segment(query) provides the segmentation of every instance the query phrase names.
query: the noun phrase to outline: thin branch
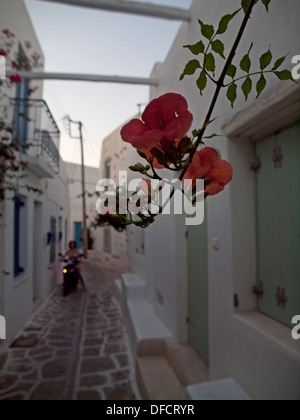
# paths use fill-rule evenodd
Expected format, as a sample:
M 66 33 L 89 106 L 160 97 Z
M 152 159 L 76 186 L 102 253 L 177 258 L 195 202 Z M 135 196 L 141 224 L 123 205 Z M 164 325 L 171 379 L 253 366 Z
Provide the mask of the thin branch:
M 253 10 L 256 0 L 251 0 L 251 2 L 243 20 L 241 27 L 239 31 L 236 39 L 224 67 L 223 71 L 217 84 L 216 90 L 210 107 L 204 123 L 203 127 L 200 132 L 197 139 L 195 151 L 191 153 L 188 163 L 186 167 L 183 171 L 180 177 L 182 181 L 189 167 L 192 162 L 198 148 L 202 141 L 202 139 L 206 130 L 208 122 L 210 121 L 218 99 L 220 93 L 223 87 L 224 81 L 228 70 L 236 54 L 237 49 L 240 43 Z
M 251 73 L 248 74 L 233 80 L 229 83 L 228 84 L 224 84 L 223 87 L 226 88 L 239 81 L 247 78 L 252 76 L 266 74 L 274 73 L 273 69 L 268 71 L 259 71 Z

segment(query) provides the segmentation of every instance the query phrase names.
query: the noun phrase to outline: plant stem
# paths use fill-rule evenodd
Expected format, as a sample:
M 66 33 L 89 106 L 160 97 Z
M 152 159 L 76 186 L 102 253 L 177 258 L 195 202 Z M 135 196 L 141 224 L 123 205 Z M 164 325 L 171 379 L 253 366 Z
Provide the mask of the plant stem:
M 192 162 L 196 152 L 198 148 L 201 143 L 208 124 L 211 119 L 214 110 L 220 93 L 223 87 L 225 78 L 228 70 L 236 54 L 236 52 L 242 38 L 254 7 L 256 0 L 251 0 L 251 2 L 243 20 L 241 27 L 238 34 L 231 51 L 226 62 L 222 73 L 219 80 L 218 80 L 215 93 L 210 107 L 204 123 L 202 128 L 198 136 L 196 144 L 196 149 L 191 154 L 189 158 L 188 164 L 180 176 L 180 180 L 184 180 L 183 179 L 189 167 Z
M 242 76 L 236 79 L 232 80 L 233 81 L 225 85 L 222 86 L 225 88 L 231 86 L 233 84 L 234 84 L 239 81 L 247 78 L 252 76 L 266 74 L 274 73 L 273 69 L 268 71 L 259 71 L 248 74 L 244 76 Z

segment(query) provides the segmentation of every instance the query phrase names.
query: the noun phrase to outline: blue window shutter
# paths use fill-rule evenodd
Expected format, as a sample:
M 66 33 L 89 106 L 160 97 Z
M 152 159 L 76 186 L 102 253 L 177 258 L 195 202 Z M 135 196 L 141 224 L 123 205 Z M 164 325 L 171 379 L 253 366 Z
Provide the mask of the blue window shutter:
M 20 210 L 19 201 L 16 197 L 15 201 L 14 210 L 14 277 L 17 277 L 19 274 L 19 266 L 20 252 L 19 248 L 20 240 Z
M 27 80 L 23 80 L 22 83 L 17 84 L 16 91 L 16 98 L 17 100 L 14 107 L 14 127 L 16 132 L 15 139 L 20 145 L 23 153 L 26 153 L 26 147 L 28 131 L 28 121 L 29 111 L 28 106 L 29 92 L 30 82 Z M 21 45 L 19 45 L 18 57 L 21 59 L 26 57 Z M 26 68 L 26 70 L 30 70 L 30 68 Z
M 51 226 L 51 236 L 50 255 L 50 264 L 53 264 L 56 260 L 56 218 L 54 217 L 52 217 L 50 222 Z
M 24 270 L 20 265 L 20 238 L 21 240 L 20 233 L 20 210 L 24 205 L 24 203 L 19 199 L 21 198 L 16 197 L 14 201 L 14 277 L 18 277 L 20 274 L 24 272 Z

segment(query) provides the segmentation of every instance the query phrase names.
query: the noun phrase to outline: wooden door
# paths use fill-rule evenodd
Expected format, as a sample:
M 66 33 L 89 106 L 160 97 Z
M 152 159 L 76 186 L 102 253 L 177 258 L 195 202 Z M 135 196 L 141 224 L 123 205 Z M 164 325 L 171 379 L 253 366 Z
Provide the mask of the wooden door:
M 261 167 L 256 173 L 257 230 L 257 249 L 258 283 L 263 285 L 264 295 L 258 299 L 258 307 L 261 312 L 291 327 L 291 321 L 294 316 L 300 314 L 300 124 L 296 124 L 256 144 L 256 155 L 261 163 Z

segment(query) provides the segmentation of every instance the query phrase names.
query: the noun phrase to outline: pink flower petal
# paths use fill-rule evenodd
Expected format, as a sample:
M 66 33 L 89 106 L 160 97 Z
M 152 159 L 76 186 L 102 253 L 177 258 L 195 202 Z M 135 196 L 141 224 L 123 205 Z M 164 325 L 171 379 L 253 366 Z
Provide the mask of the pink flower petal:
M 212 183 L 206 187 L 206 191 L 211 195 L 215 195 L 224 190 L 225 186 L 230 183 L 233 177 L 233 168 L 231 164 L 224 160 L 219 160 L 211 170 L 207 174 L 207 178 L 211 179 Z
M 189 111 L 185 111 L 185 112 L 181 114 L 176 118 L 171 121 L 166 128 L 166 137 L 168 140 L 181 139 L 187 134 L 190 129 L 192 125 L 193 120 L 193 116 Z
M 143 120 L 148 127 L 152 129 L 157 129 L 164 130 L 167 126 L 170 123 L 179 115 L 184 112 L 188 111 L 188 105 L 186 99 L 182 96 L 178 94 L 172 93 L 168 93 L 154 100 L 148 105 L 143 114 L 142 117 Z
M 184 97 L 174 93 L 170 93 L 152 101 L 147 107 L 142 117 L 143 121 L 135 119 L 128 123 L 121 131 L 121 136 L 124 141 L 130 143 L 134 147 L 141 150 L 150 150 L 155 147 L 159 147 L 160 142 L 164 139 L 175 142 L 185 136 L 191 127 L 193 119 L 192 115 L 188 110 L 188 104 Z
M 207 176 L 207 173 L 211 170 L 218 160 L 218 153 L 214 148 L 206 147 L 195 154 L 193 161 L 185 175 L 184 179 L 201 179 Z

